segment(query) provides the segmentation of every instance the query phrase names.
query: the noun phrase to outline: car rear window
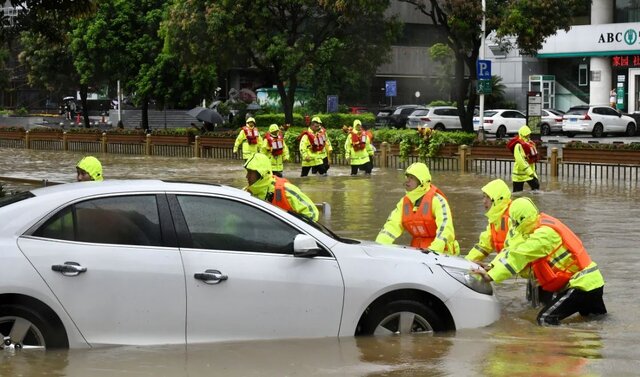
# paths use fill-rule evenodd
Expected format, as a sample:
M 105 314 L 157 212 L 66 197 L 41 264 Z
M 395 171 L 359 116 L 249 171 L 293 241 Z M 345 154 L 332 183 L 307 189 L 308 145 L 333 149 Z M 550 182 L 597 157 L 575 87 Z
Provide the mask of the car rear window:
M 484 113 L 484 117 L 491 117 L 497 114 L 497 111 L 485 111 Z
M 573 109 L 569 109 L 565 114 L 566 115 L 584 115 L 587 113 L 588 109 L 586 108 L 571 108 Z
M 29 191 L 25 191 L 27 192 L 21 192 L 13 194 L 8 196 L 0 197 L 0 207 L 2 207 L 18 202 L 25 200 L 29 198 L 35 197 L 35 195 Z

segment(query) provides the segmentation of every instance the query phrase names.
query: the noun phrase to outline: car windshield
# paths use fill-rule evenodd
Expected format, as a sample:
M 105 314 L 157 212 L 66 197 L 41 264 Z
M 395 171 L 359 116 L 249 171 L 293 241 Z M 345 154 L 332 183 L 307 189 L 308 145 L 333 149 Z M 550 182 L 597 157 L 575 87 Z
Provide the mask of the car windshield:
M 584 115 L 587 113 L 588 109 L 586 108 L 571 108 L 573 109 L 569 109 L 565 114 L 566 115 Z
M 3 207 L 23 200 L 34 197 L 35 195 L 28 191 L 24 192 L 21 192 L 17 193 L 7 196 L 4 197 L 0 197 L 0 207 Z
M 303 221 L 308 224 L 312 226 L 316 229 L 324 233 L 324 234 L 341 242 L 351 244 L 357 244 L 361 242 L 357 240 L 340 237 L 327 227 L 319 222 L 313 221 L 307 217 L 300 214 L 292 211 L 288 211 L 288 213 Z

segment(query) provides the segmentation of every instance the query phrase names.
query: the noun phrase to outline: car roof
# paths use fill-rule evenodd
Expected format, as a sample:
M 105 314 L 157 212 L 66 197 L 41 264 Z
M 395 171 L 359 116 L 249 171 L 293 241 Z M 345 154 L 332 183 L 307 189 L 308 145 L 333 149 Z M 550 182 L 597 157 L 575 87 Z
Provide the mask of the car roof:
M 76 182 L 44 187 L 31 190 L 36 197 L 63 195 L 73 197 L 79 197 L 106 194 L 137 192 L 184 191 L 213 193 L 228 192 L 237 195 L 239 190 L 231 187 L 215 184 L 154 180 L 107 180 L 99 182 Z M 251 196 L 247 192 L 246 195 Z

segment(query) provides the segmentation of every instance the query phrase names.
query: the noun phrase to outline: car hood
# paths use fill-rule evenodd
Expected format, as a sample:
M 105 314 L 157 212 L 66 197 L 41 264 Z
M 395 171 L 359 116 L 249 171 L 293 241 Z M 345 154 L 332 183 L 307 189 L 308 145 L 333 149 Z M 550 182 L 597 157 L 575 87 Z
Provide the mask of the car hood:
M 466 260 L 461 257 L 435 253 L 435 252 L 424 253 L 419 250 L 412 247 L 396 245 L 383 245 L 373 242 L 363 240 L 361 245 L 368 256 L 378 259 L 387 259 L 413 261 L 421 263 L 454 267 L 464 269 L 470 269 L 477 266 L 476 264 Z

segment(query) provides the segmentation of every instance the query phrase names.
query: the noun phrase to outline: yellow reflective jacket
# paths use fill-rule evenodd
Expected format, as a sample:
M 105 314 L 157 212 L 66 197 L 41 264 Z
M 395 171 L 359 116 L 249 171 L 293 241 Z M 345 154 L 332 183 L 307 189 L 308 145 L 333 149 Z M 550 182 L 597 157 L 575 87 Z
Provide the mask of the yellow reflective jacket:
M 530 164 L 527 160 L 526 155 L 522 146 L 519 143 L 514 146 L 514 165 L 512 173 L 512 182 L 525 182 L 537 177 L 535 169 L 535 164 L 533 163 Z
M 310 166 L 310 167 L 319 165 L 323 164 L 323 159 L 324 157 L 321 152 L 317 152 L 313 151 L 309 138 L 305 133 L 300 140 L 299 148 L 301 159 L 301 164 L 304 168 Z M 310 127 L 307 132 L 309 132 L 315 135 Z M 328 147 L 325 143 L 325 149 Z
M 285 182 L 285 195 L 294 212 L 301 214 L 315 221 L 319 220 L 319 212 L 314 202 L 296 186 L 289 182 Z M 252 186 L 245 187 L 245 190 L 249 192 L 255 197 L 271 203 L 271 198 L 275 190 L 275 184 L 276 178 L 272 175 L 268 175 L 256 181 Z
M 260 149 L 260 153 L 264 154 L 270 158 L 272 171 L 284 171 L 284 166 L 283 162 L 288 161 L 290 157 L 289 154 L 289 150 L 287 144 L 283 141 L 283 153 L 275 157 L 271 151 L 271 146 L 266 136 L 262 141 Z
M 234 144 L 233 151 L 235 153 L 237 153 L 240 146 L 242 145 L 242 159 L 248 160 L 253 154 L 257 153 L 262 142 L 261 136 L 258 136 L 256 144 L 250 144 L 247 140 L 246 135 L 243 129 L 241 128 L 237 137 Z M 257 131 L 257 127 L 253 127 L 256 129 Z
M 344 148 L 345 152 L 345 158 L 350 160 L 350 165 L 361 165 L 369 162 L 371 157 L 374 153 L 370 141 L 369 137 L 365 134 L 366 140 L 365 148 L 361 150 L 355 150 L 353 146 L 353 139 L 354 135 L 358 136 L 358 132 L 354 128 L 347 136 L 345 142 Z
M 527 237 L 523 237 L 517 231 L 515 237 L 522 237 L 520 242 L 516 242 L 515 245 L 509 245 L 499 254 L 495 257 L 491 263 L 492 267 L 488 273 L 495 282 L 499 282 L 504 280 L 527 269 L 530 264 L 539 259 L 547 257 L 550 254 L 561 255 L 568 252 L 564 246 L 561 236 L 554 230 L 547 226 L 539 226 Z M 575 273 L 568 283 L 567 288 L 573 288 L 585 291 L 589 291 L 604 286 L 604 279 L 598 268 L 596 263 L 593 262 L 581 271 Z

